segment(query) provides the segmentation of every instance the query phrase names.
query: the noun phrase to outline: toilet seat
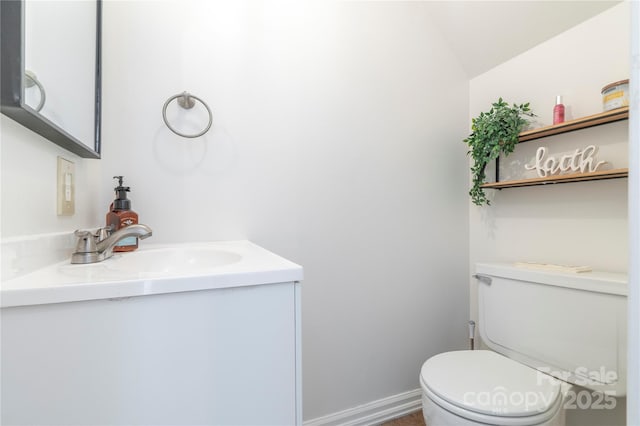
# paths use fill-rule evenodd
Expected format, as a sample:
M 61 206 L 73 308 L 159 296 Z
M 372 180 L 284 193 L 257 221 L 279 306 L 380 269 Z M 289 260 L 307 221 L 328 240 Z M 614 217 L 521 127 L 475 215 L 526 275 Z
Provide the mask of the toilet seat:
M 421 370 L 420 381 L 426 396 L 439 406 L 456 415 L 472 421 L 489 424 L 520 426 L 541 424 L 550 419 L 559 411 L 563 400 L 560 381 L 491 351 L 477 350 L 479 351 L 458 351 L 439 354 L 426 361 Z

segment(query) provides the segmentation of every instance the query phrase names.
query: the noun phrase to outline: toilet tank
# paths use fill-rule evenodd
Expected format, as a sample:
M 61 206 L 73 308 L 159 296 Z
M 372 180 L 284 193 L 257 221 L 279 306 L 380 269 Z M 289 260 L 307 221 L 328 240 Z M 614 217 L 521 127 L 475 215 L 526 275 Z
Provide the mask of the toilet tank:
M 562 380 L 594 390 L 623 397 L 626 393 L 627 276 L 623 274 L 595 272 L 584 272 L 580 273 L 530 269 L 509 264 L 491 263 L 477 263 L 475 276 L 478 283 L 478 295 L 479 329 L 482 340 L 490 349 Z

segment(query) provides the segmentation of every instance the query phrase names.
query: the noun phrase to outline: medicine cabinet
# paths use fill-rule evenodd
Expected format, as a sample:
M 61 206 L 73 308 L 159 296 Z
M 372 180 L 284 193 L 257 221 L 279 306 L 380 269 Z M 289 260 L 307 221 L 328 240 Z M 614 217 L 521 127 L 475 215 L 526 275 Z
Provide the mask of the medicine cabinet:
M 102 0 L 72 1 L 2 0 L 0 4 L 1 32 L 1 113 L 63 148 L 84 158 L 100 158 L 101 129 L 101 20 Z

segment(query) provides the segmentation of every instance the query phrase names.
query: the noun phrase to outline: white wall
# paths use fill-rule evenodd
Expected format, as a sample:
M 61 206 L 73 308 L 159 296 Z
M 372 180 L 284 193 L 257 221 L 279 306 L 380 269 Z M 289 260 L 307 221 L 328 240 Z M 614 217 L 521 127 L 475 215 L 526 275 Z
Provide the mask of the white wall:
M 440 37 L 428 23 L 428 16 L 421 3 L 329 2 L 240 2 L 172 1 L 166 2 L 106 2 L 104 6 L 104 140 L 100 202 L 105 213 L 112 193 L 111 175 L 124 175 L 141 222 L 154 228 L 154 242 L 248 238 L 303 265 L 303 341 L 304 419 L 310 419 L 419 387 L 419 365 L 432 354 L 466 346 L 468 261 L 465 146 L 461 143 L 467 125 L 468 81 Z M 186 89 L 210 103 L 214 116 L 214 128 L 204 137 L 194 140 L 181 139 L 166 128 L 160 114 L 165 99 Z M 177 113 L 171 104 L 172 123 L 194 132 L 207 123 L 201 110 Z
M 631 6 L 631 60 L 630 93 L 632 101 L 630 107 L 630 145 L 629 150 L 630 158 L 629 195 L 629 308 L 628 314 L 629 340 L 628 359 L 636 360 L 640 359 L 640 324 L 637 320 L 640 316 L 640 84 L 640 3 L 634 1 Z M 627 420 L 629 425 L 640 424 L 640 363 L 636 362 L 629 365 L 628 370 L 628 403 Z
M 49 233 L 72 232 L 77 228 L 95 227 L 98 212 L 96 182 L 100 175 L 100 161 L 83 159 L 61 148 L 5 116 L 1 115 L 0 119 L 1 133 L 1 221 L 0 232 L 3 238 Z M 74 216 L 57 216 L 56 209 L 57 159 L 58 155 L 75 163 L 76 177 L 76 212 Z
M 478 261 L 530 261 L 550 263 L 586 265 L 598 270 L 626 272 L 628 259 L 627 236 L 627 179 L 508 189 L 493 193 L 492 206 L 480 208 L 470 204 L 470 269 Z M 487 109 L 500 96 L 510 102 L 520 103 L 529 101 L 542 124 L 550 124 L 556 95 L 562 94 L 567 108 L 567 120 L 601 112 L 601 88 L 608 83 L 629 77 L 629 3 L 623 3 L 534 48 L 470 81 L 470 118 Z M 538 145 L 565 149 L 573 143 L 574 148 L 594 144 L 601 147 L 601 159 L 612 161 L 612 168 L 627 167 L 628 122 L 619 123 L 527 143 L 517 148 L 508 161 L 527 162 L 524 152 L 532 153 Z M 623 422 L 625 410 L 619 410 L 610 418 L 605 417 L 607 424 Z M 471 282 L 471 313 L 476 316 L 476 282 Z

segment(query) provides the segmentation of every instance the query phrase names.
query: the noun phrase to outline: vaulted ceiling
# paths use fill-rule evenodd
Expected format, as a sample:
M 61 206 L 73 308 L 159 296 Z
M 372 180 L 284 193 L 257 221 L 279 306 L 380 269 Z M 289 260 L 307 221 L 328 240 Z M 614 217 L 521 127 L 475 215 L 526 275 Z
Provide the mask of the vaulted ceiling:
M 459 59 L 469 78 L 475 77 L 531 48 L 620 3 L 619 1 L 559 1 L 555 0 L 537 1 L 514 0 L 506 1 L 452 1 L 431 1 L 426 3 L 434 24 L 438 27 Z

